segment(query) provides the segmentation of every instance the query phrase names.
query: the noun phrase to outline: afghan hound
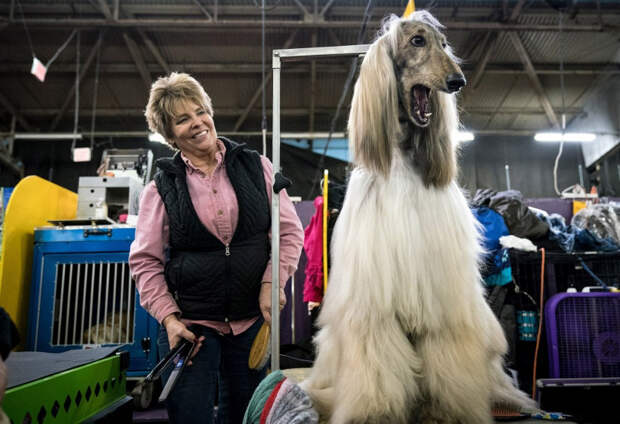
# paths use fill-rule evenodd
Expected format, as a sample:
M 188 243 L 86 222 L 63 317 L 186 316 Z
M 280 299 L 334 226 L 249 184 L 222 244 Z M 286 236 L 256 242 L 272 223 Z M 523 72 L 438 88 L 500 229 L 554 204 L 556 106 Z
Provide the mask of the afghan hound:
M 332 236 L 330 284 L 318 320 L 320 330 L 315 338 L 317 359 L 302 387 L 309 393 L 321 415 L 336 424 L 363 423 L 407 423 L 484 424 L 493 422 L 491 410 L 495 403 L 517 407 L 534 407 L 526 395 L 514 387 L 502 367 L 507 344 L 500 324 L 485 301 L 479 270 L 481 249 L 479 229 L 457 182 L 456 138 L 458 123 L 455 94 L 466 81 L 441 29 L 441 24 L 428 12 L 420 11 L 407 18 L 391 17 L 365 56 L 355 88 L 348 123 L 350 146 L 356 166 L 351 175 L 345 200 Z

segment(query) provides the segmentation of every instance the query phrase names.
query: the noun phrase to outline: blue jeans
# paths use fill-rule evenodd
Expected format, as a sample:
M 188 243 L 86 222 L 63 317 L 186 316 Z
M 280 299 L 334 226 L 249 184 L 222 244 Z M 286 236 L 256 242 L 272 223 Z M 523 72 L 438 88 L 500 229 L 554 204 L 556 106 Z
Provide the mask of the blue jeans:
M 240 335 L 221 334 L 212 329 L 201 326 L 194 326 L 190 329 L 197 337 L 205 336 L 202 347 L 192 361 L 193 365 L 186 367 L 169 396 L 166 403 L 170 423 L 189 424 L 194 423 L 213 424 L 214 406 L 217 394 L 218 403 L 217 424 L 241 424 L 249 401 L 260 381 L 265 377 L 266 369 L 257 371 L 248 369 L 248 359 L 252 343 L 263 321 L 261 316 L 250 328 Z M 162 325 L 158 338 L 159 356 L 164 357 L 170 349 L 166 331 Z M 162 385 L 166 382 L 170 373 L 170 369 L 162 377 Z

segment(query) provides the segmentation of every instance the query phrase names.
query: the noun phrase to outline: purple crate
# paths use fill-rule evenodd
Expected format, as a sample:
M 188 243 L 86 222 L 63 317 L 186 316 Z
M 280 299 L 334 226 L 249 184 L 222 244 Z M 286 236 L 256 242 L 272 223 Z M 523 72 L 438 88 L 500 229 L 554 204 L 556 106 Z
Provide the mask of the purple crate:
M 600 292 L 602 293 L 562 293 L 552 296 L 545 305 L 545 316 L 549 361 L 550 378 L 575 378 L 620 377 L 620 293 Z

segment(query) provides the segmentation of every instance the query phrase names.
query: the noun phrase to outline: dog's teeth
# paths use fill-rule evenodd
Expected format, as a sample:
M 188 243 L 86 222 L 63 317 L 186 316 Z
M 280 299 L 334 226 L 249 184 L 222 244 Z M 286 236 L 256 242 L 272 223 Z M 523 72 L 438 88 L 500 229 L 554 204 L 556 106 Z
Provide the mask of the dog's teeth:
M 428 118 L 433 114 L 430 112 L 428 112 L 423 115 L 427 118 Z

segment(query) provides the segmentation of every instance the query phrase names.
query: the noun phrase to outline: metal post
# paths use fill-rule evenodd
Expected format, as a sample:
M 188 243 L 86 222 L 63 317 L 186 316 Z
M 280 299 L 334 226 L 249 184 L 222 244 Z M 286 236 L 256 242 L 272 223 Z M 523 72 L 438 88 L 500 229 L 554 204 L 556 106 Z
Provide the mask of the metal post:
M 583 167 L 580 163 L 578 166 L 579 179 L 581 187 L 583 187 L 585 190 L 584 176 L 583 171 Z
M 272 237 L 272 291 L 271 332 L 271 370 L 275 371 L 280 369 L 280 319 L 279 300 L 280 278 L 279 274 L 280 222 L 280 200 L 279 193 L 272 193 L 272 227 L 271 231 Z M 274 180 L 275 182 L 275 175 L 280 171 L 280 61 L 279 52 L 274 51 L 272 64 L 273 70 L 273 109 L 272 116 L 273 122 L 272 133 L 272 156 Z
M 506 180 L 507 190 L 511 190 L 510 172 L 510 168 L 508 164 L 505 165 L 505 170 Z
M 281 61 L 295 58 L 309 60 L 322 57 L 349 57 L 365 54 L 370 45 L 351 45 L 349 46 L 321 47 L 274 50 L 272 58 L 273 80 L 273 95 L 272 118 L 273 122 L 272 133 L 272 156 L 274 180 L 280 169 L 280 83 Z M 271 339 L 271 371 L 280 370 L 280 319 L 279 300 L 280 280 L 279 271 L 280 217 L 279 213 L 280 205 L 279 193 L 272 193 L 272 225 L 271 229 L 272 239 L 271 249 L 272 263 L 272 278 Z

